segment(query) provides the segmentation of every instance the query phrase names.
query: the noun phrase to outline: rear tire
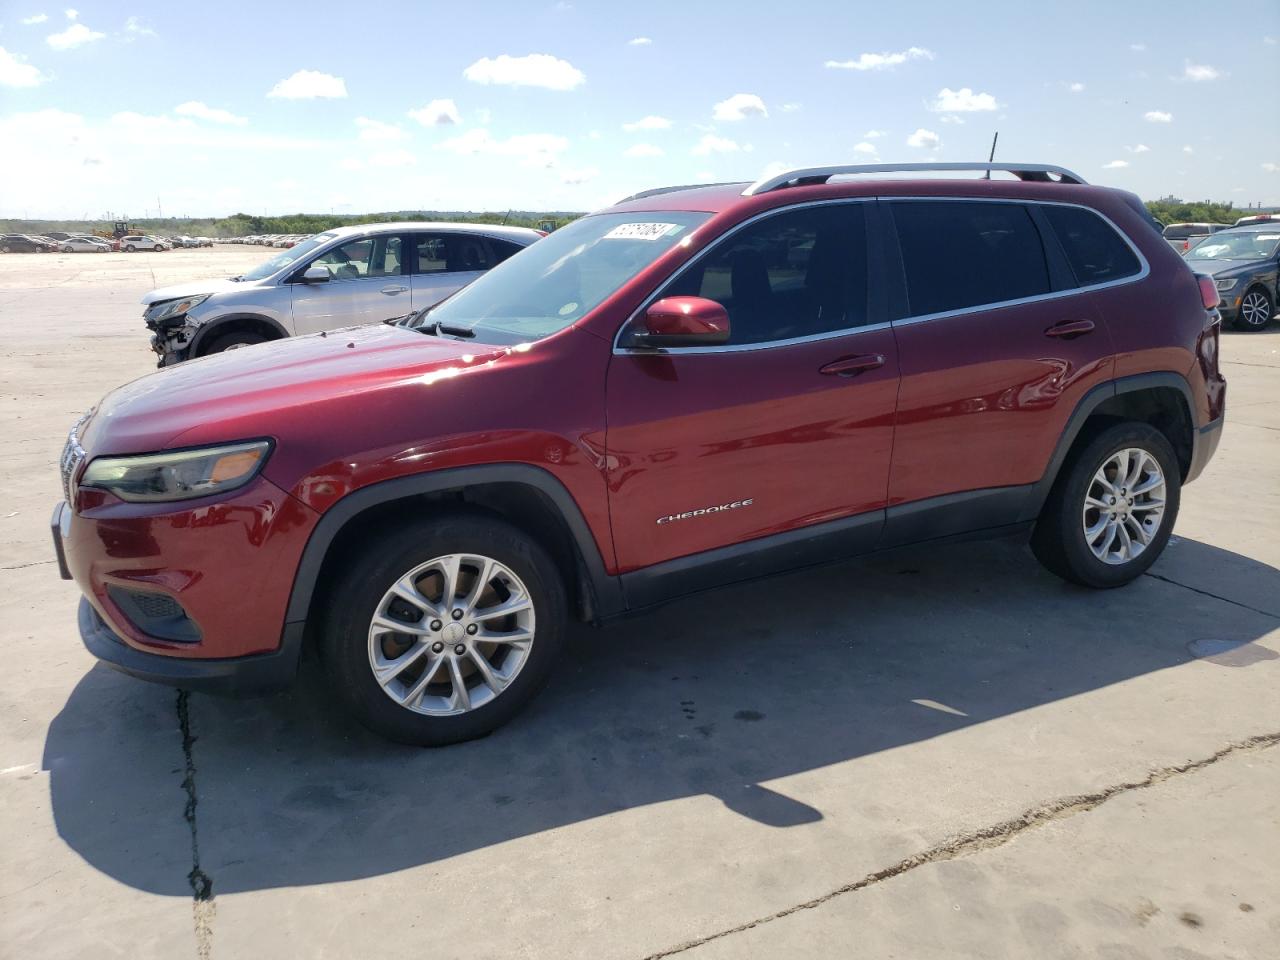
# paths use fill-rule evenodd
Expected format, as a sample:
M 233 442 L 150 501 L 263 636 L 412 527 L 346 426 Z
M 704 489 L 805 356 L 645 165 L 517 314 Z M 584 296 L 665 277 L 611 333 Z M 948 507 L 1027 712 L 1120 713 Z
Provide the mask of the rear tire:
M 70 254 L 74 252 L 73 248 L 69 245 L 67 245 L 62 248 L 62 252 Z
M 1242 298 L 1235 323 L 1237 329 L 1248 332 L 1260 332 L 1268 326 L 1274 314 L 1275 303 L 1265 289 L 1255 287 L 1248 290 Z
M 230 349 L 244 347 L 266 342 L 267 338 L 260 334 L 250 331 L 234 331 L 216 337 L 211 341 L 207 349 L 202 350 L 200 355 L 205 356 L 223 352 Z
M 364 726 L 389 739 L 414 745 L 437 746 L 483 737 L 513 718 L 544 685 L 563 647 L 568 621 L 566 594 L 559 572 L 545 550 L 522 532 L 500 520 L 476 513 L 437 517 L 388 529 L 374 535 L 356 556 L 343 563 L 343 573 L 331 584 L 321 623 L 320 654 L 325 674 L 337 697 Z M 406 624 L 412 635 L 379 628 L 386 623 Z M 520 607 L 519 613 L 496 616 L 486 612 L 507 606 Z M 474 591 L 482 569 L 489 573 L 480 592 Z M 486 642 L 485 635 L 514 639 Z M 527 634 L 527 646 L 516 639 Z
M 1176 520 L 1180 498 L 1181 472 L 1177 457 L 1164 433 L 1143 422 L 1123 422 L 1102 430 L 1067 458 L 1034 529 L 1031 544 L 1034 554 L 1047 569 L 1070 582 L 1100 590 L 1125 585 L 1144 573 L 1162 553 Z
M 136 252 L 136 247 L 131 244 L 125 247 L 125 252 Z

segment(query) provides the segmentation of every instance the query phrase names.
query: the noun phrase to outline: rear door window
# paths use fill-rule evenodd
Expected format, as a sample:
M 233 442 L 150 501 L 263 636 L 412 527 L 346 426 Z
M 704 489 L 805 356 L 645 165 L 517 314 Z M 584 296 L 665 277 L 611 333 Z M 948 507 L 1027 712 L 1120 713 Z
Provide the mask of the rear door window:
M 1082 207 L 1046 205 L 1043 210 L 1059 240 L 1079 284 L 1085 286 L 1109 282 L 1136 275 L 1142 270 L 1141 263 L 1131 247 L 1114 228 L 1095 213 Z
M 905 272 L 910 316 L 931 315 L 1048 294 L 1052 288 L 1041 236 L 1025 206 L 1017 203 L 938 200 L 905 200 L 890 202 Z
M 419 234 L 415 236 L 416 256 L 416 272 L 420 274 L 451 272 L 474 272 L 487 270 L 500 261 L 494 257 L 491 247 L 494 241 L 476 236 L 443 233 L 439 234 Z

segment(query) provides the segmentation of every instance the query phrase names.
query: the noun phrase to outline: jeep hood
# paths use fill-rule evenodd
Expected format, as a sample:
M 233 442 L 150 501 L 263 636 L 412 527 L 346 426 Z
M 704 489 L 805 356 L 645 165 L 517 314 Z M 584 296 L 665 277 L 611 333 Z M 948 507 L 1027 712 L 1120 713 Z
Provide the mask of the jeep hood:
M 457 389 L 443 381 L 463 380 L 462 374 L 486 375 L 526 350 L 435 337 L 398 327 L 374 325 L 293 338 L 238 349 L 164 368 L 120 387 L 103 398 L 83 430 L 81 442 L 90 455 L 134 453 L 298 432 L 313 432 L 328 419 L 371 418 L 371 426 L 390 417 L 403 418 L 415 403 L 425 403 L 424 390 L 433 385 L 445 386 L 451 394 Z
M 216 293 L 231 290 L 242 290 L 249 286 L 255 285 L 253 281 L 240 282 L 225 278 L 189 282 L 153 290 L 142 297 L 141 303 L 148 306 L 154 303 L 196 295 Z

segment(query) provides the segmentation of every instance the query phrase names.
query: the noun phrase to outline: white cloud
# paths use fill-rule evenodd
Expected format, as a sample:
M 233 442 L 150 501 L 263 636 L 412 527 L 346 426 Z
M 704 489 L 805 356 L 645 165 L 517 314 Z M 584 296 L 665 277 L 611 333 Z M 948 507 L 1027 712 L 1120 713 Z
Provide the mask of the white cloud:
M 645 130 L 662 130 L 669 129 L 672 125 L 672 121 L 664 117 L 653 115 L 648 115 L 637 121 L 622 123 L 622 129 L 627 132 L 633 132 Z
M 1182 148 L 1182 152 L 1187 154 L 1191 154 L 1194 152 L 1192 147 L 1189 145 L 1184 145 Z
M 862 53 L 858 58 L 843 61 L 827 60 L 823 66 L 834 69 L 865 71 L 889 69 L 911 60 L 922 59 L 933 60 L 934 54 L 926 48 L 913 46 L 902 52 Z
M 965 122 L 963 118 L 956 115 L 948 115 L 941 117 L 941 122 L 951 124 L 963 125 Z
M 750 116 L 768 117 L 768 113 L 763 100 L 756 94 L 738 93 L 714 105 L 713 116 L 716 121 L 738 121 Z
M 482 58 L 474 62 L 463 71 L 464 78 L 475 83 L 535 87 L 564 91 L 571 90 L 585 82 L 585 75 L 569 62 L 547 54 L 531 54 L 520 58 L 503 54 L 495 58 Z
M 248 123 L 247 118 L 233 114 L 225 109 L 212 108 L 199 101 L 189 101 L 175 107 L 174 112 L 181 116 L 188 116 L 206 120 L 216 123 L 242 126 Z
M 1263 42 L 1268 45 L 1276 45 L 1278 41 L 1276 37 L 1268 35 L 1263 37 Z
M 911 147 L 935 150 L 939 149 L 941 145 L 941 138 L 937 133 L 923 128 L 919 128 L 906 139 L 906 144 Z
M 887 135 L 886 131 L 875 129 L 870 129 L 863 134 L 864 139 L 875 139 L 883 137 Z
M 408 116 L 425 126 L 436 126 L 457 125 L 461 123 L 460 113 L 453 99 L 434 99 L 422 108 L 408 111 Z M 483 115 L 482 122 L 488 122 L 488 111 L 480 111 Z
M 527 166 L 555 166 L 559 155 L 568 148 L 569 142 L 566 138 L 552 134 L 526 134 L 512 136 L 504 140 L 496 140 L 487 129 L 477 128 L 438 144 L 437 149 L 442 149 L 463 155 L 489 155 L 515 157 L 521 158 Z
M 1103 169 L 1118 169 L 1128 167 L 1129 165 L 1128 161 L 1117 159 L 1118 160 L 1113 160 L 1103 165 Z
M 48 79 L 37 67 L 25 62 L 25 58 L 10 53 L 0 46 L 0 87 L 34 87 Z
M 404 148 L 371 154 L 368 159 L 369 165 L 373 167 L 394 167 L 407 166 L 416 163 L 416 156 Z
M 644 36 L 639 36 L 628 41 L 628 45 L 635 46 L 645 46 L 653 44 L 651 38 Z
M 1273 173 L 1280 172 L 1280 164 L 1272 162 L 1265 162 L 1261 164 L 1261 168 L 1264 172 Z
M 790 113 L 798 111 L 802 108 L 801 103 L 791 102 L 782 104 L 781 109 L 783 113 Z
M 566 170 L 561 173 L 561 182 L 570 185 L 576 185 L 585 183 L 597 177 L 600 172 L 597 168 L 592 167 L 589 167 L 578 170 Z
M 858 154 L 870 156 L 874 156 L 878 153 L 876 146 L 869 142 L 864 141 L 856 144 L 853 148 L 853 152 Z
M 1171 123 L 1173 119 L 1173 115 L 1167 112 L 1154 110 L 1144 113 L 1144 119 L 1149 122 L 1156 123 Z
M 1085 89 L 1085 84 L 1081 82 L 1073 82 L 1068 85 L 1068 90 L 1073 93 L 1082 93 Z
M 987 93 L 975 93 L 971 88 L 965 87 L 955 91 L 944 87 L 928 107 L 932 112 L 949 113 L 995 111 L 999 106 L 995 97 Z
M 35 25 L 46 22 L 48 18 L 47 14 L 41 13 L 24 18 L 20 22 L 24 25 Z
M 1130 50 L 1134 52 L 1145 52 L 1147 48 L 1145 43 L 1130 43 Z
M 735 141 L 709 133 L 704 135 L 692 150 L 694 156 L 704 156 L 716 153 L 727 153 L 736 152 L 742 149 Z
M 46 36 L 46 43 L 55 50 L 63 50 L 72 49 L 101 39 L 106 35 L 90 29 L 81 23 L 74 23 L 64 31 Z
M 344 79 L 322 72 L 304 69 L 298 71 L 277 83 L 266 95 L 270 98 L 291 99 L 344 98 L 348 96 Z
M 636 158 L 653 157 L 659 157 L 664 155 L 664 150 L 656 145 L 645 143 L 639 143 L 630 147 L 624 152 L 624 156 Z
M 124 28 L 127 33 L 135 36 L 157 36 L 156 31 L 149 27 L 137 16 L 129 16 L 126 21 Z
M 397 124 L 389 123 L 362 116 L 358 116 L 355 121 L 359 131 L 359 139 L 366 141 L 401 141 L 408 137 L 407 132 Z
M 1127 152 L 1134 154 L 1140 154 L 1150 152 L 1150 148 L 1144 144 L 1140 144 L 1131 147 L 1126 145 L 1124 148 Z
M 68 20 L 74 21 L 78 19 L 79 15 L 78 11 L 73 8 L 65 10 L 65 14 Z
M 1184 70 L 1183 79 L 1193 82 L 1202 82 L 1217 79 L 1220 75 L 1219 71 L 1215 68 L 1206 64 L 1194 64 L 1187 60 L 1184 65 Z

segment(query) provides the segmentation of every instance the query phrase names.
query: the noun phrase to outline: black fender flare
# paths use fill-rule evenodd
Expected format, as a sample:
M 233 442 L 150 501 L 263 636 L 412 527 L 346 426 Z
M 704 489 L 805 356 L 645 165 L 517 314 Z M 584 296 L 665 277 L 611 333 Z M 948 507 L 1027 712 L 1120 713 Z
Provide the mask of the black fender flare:
M 199 347 L 212 337 L 218 335 L 227 323 L 243 320 L 250 320 L 262 323 L 276 331 L 280 338 L 289 337 L 289 333 L 281 323 L 269 317 L 259 314 L 247 312 L 220 315 L 197 327 L 196 332 L 187 347 L 188 356 L 199 356 Z
M 613 616 L 625 608 L 619 579 L 607 573 L 594 537 L 577 503 L 561 482 L 545 469 L 522 463 L 496 463 L 466 467 L 451 468 L 382 481 L 359 489 L 342 498 L 324 512 L 308 540 L 298 565 L 285 616 L 286 629 L 307 619 L 316 583 L 331 546 L 345 526 L 368 509 L 392 501 L 418 495 L 496 483 L 525 485 L 546 496 L 561 516 L 575 545 L 592 593 L 592 600 L 597 617 Z
M 1106 401 L 1122 394 L 1161 388 L 1172 388 L 1180 393 L 1185 403 L 1189 422 L 1192 426 L 1193 444 L 1198 436 L 1199 428 L 1193 394 L 1186 377 L 1174 371 L 1159 371 L 1126 376 L 1097 385 L 1082 397 L 1069 417 L 1042 477 L 1033 487 L 1024 504 L 1019 521 L 1035 520 L 1039 515 L 1067 456 L 1089 417 Z

